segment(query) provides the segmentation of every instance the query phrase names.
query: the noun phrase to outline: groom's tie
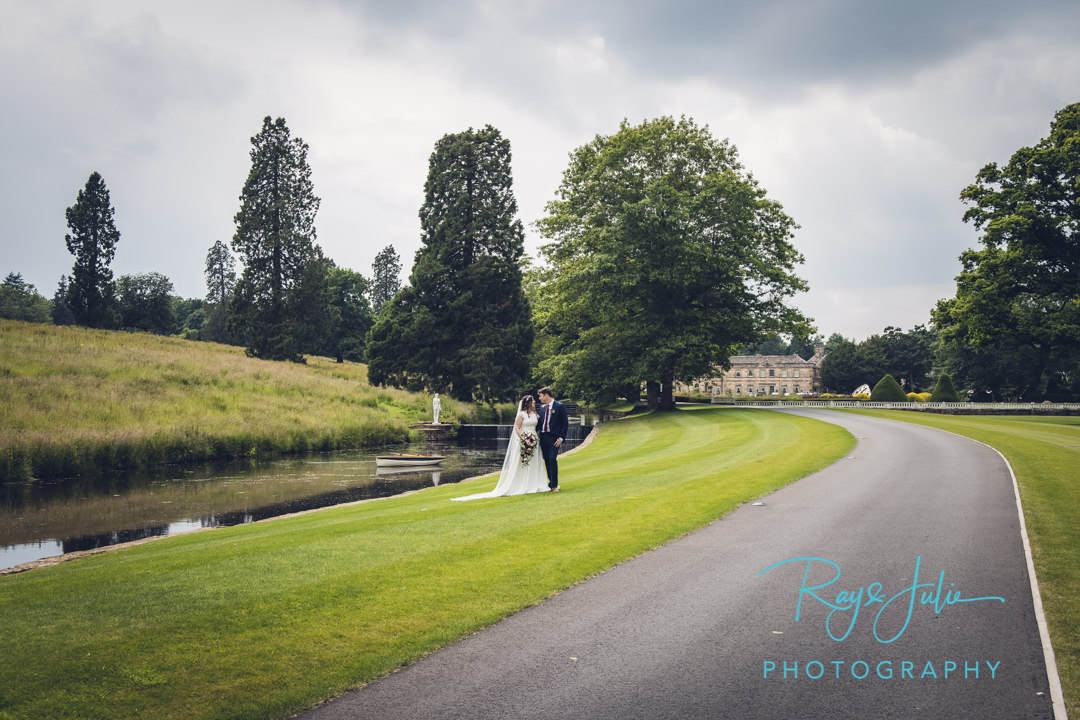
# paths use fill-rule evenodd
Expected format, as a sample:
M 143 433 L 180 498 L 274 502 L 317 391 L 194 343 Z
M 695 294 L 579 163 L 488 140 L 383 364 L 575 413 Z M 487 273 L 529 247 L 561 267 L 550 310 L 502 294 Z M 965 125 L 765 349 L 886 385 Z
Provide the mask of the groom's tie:
M 552 404 L 545 405 L 546 409 L 543 430 L 541 431 L 546 433 L 549 432 L 550 425 L 550 421 L 552 410 Z

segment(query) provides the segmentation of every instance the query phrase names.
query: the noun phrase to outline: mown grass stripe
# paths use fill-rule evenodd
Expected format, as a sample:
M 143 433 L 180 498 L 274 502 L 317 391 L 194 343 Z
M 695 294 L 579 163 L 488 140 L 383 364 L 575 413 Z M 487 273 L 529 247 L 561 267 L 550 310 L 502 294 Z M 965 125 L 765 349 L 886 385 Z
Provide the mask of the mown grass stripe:
M 751 410 L 705 410 L 641 417 L 607 424 L 589 448 L 560 462 L 564 493 L 452 503 L 449 498 L 491 487 L 495 478 L 458 486 L 442 486 L 411 495 L 249 525 L 178 536 L 37 571 L 0 578 L 0 611 L 5 630 L 0 636 L 0 718 L 81 717 L 279 717 L 370 680 L 628 558 L 702 526 L 738 505 L 828 464 L 849 450 L 854 440 L 840 428 L 803 418 Z

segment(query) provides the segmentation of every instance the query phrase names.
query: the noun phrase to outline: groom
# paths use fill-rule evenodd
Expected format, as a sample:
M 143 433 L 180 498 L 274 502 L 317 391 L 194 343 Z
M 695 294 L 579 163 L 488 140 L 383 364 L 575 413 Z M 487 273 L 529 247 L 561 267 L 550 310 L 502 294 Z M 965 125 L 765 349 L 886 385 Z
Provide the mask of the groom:
M 555 400 L 549 387 L 539 389 L 538 394 L 541 405 L 538 415 L 539 442 L 548 477 L 548 486 L 552 492 L 558 492 L 560 488 L 558 484 L 558 465 L 557 461 L 559 449 L 564 440 L 568 430 L 568 420 L 566 408 L 563 404 Z

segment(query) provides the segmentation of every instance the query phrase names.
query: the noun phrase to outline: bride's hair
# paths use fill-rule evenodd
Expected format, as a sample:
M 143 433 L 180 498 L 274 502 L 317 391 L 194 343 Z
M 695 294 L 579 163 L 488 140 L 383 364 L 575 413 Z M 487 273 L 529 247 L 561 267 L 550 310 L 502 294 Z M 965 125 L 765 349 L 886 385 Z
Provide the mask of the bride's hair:
M 519 403 L 519 412 L 531 413 L 535 412 L 535 402 L 533 396 L 529 394 L 525 394 Z

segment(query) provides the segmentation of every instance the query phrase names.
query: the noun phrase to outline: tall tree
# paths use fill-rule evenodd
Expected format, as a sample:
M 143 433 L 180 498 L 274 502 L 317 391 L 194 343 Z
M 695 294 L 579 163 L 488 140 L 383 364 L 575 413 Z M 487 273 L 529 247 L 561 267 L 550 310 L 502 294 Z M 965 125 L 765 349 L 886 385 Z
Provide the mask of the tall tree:
M 510 143 L 492 126 L 443 136 L 430 158 L 423 205 L 420 211 L 423 245 L 417 253 L 409 286 L 397 293 L 380 315 L 368 341 L 369 377 L 374 382 L 446 392 L 458 399 L 491 402 L 520 395 L 528 374 L 533 332 L 528 304 L 523 291 L 521 264 L 524 252 L 524 234 L 512 188 Z
M 65 237 L 67 248 L 76 257 L 66 302 L 78 324 L 91 327 L 114 327 L 120 319 L 114 307 L 114 291 L 110 266 L 120 237 L 114 222 L 115 211 L 111 204 L 109 192 L 101 175 L 94 171 L 77 197 L 75 204 L 66 210 L 67 225 L 70 231 Z
M 375 314 L 379 313 L 384 305 L 391 300 L 401 287 L 400 277 L 401 267 L 400 259 L 392 245 L 388 245 L 376 255 L 372 268 L 372 277 L 370 295 L 372 308 Z
M 151 273 L 119 276 L 116 283 L 118 306 L 121 316 L 121 326 L 126 329 L 140 330 L 157 334 L 170 334 L 176 321 L 172 299 L 174 285 L 166 276 L 152 271 Z
M 361 362 L 365 360 L 366 338 L 374 322 L 374 316 L 367 298 L 371 283 L 359 273 L 348 269 L 335 267 L 330 270 L 328 281 L 328 290 L 333 330 L 323 345 L 322 354 L 335 358 L 340 363 L 346 361 Z
M 547 216 L 537 223 L 543 237 L 553 241 L 542 250 L 551 267 L 537 313 L 540 333 L 556 340 L 541 363 L 541 373 L 552 376 L 562 389 L 584 399 L 606 399 L 625 386 L 645 383 L 658 409 L 673 409 L 673 383 L 677 377 L 685 382 L 712 375 L 716 366 L 725 366 L 741 345 L 758 343 L 776 333 L 808 334 L 810 322 L 787 303 L 790 296 L 807 286 L 793 271 L 802 258 L 790 241 L 797 225 L 738 162 L 736 148 L 687 118 L 662 117 L 634 127 L 623 121 L 614 136 L 599 136 L 573 153 L 555 199 L 547 204 Z
M 1042 397 L 1053 380 L 1080 372 L 1080 237 L 1080 103 L 1074 103 L 1057 112 L 1048 136 L 1033 147 L 1021 147 L 1003 168 L 992 162 L 980 170 L 974 183 L 963 190 L 961 200 L 969 206 L 963 217 L 980 231 L 981 250 L 966 250 L 961 256 L 962 270 L 957 279 L 956 297 L 940 302 L 932 318 L 941 332 L 945 352 L 971 360 L 991 356 L 1000 348 L 1024 348 L 1034 366 L 1039 378 L 1037 387 L 1024 391 L 1028 400 Z M 1000 393 L 1002 388 L 989 388 L 989 394 Z
M 210 304 L 224 304 L 228 302 L 236 282 L 235 261 L 226 244 L 219 240 L 208 250 L 205 263 L 205 276 L 207 288 L 206 302 Z
M 268 359 L 302 361 L 302 354 L 314 350 L 328 333 L 327 278 L 330 266 L 316 242 L 315 218 L 320 202 L 315 195 L 307 158 L 308 146 L 299 138 L 292 138 L 284 118 L 273 120 L 267 116 L 259 133 L 251 139 L 251 169 L 241 192 L 241 207 L 235 217 L 236 229 L 232 243 L 233 249 L 244 263 L 244 271 L 236 285 L 230 305 L 229 330 L 246 339 L 248 355 Z
M 205 318 L 201 333 L 202 339 L 213 342 L 232 343 L 232 337 L 228 331 L 227 322 L 229 305 L 236 282 L 235 261 L 226 244 L 219 240 L 208 250 L 205 263 L 205 276 L 207 288 Z
M 66 275 L 61 275 L 57 288 L 52 301 L 51 320 L 56 325 L 71 325 L 75 324 L 75 318 L 67 303 L 67 299 L 69 296 L 69 282 Z

